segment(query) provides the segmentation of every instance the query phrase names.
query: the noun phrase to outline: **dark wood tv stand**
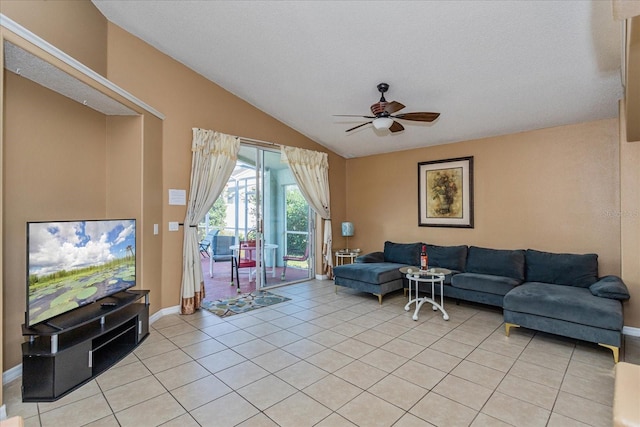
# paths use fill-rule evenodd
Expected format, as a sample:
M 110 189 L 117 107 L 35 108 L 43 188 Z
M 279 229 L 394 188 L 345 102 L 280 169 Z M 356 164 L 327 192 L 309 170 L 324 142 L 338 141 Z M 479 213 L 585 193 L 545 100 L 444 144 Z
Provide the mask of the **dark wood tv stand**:
M 149 335 L 149 290 L 127 290 L 54 318 L 50 322 L 37 325 L 31 328 L 22 325 L 22 334 L 30 339 L 22 344 L 22 397 L 24 402 L 55 401 L 89 381 L 115 364 L 136 348 Z M 116 304 L 112 306 L 103 306 L 104 302 Z M 144 297 L 144 303 L 137 302 Z

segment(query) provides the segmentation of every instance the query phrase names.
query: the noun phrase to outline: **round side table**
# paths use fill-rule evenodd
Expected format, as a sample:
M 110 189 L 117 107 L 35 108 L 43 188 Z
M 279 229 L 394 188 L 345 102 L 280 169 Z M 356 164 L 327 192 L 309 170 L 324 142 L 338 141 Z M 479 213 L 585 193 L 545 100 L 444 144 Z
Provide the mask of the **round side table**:
M 446 275 L 451 273 L 450 270 L 442 268 L 431 268 L 427 270 L 421 270 L 417 267 L 403 267 L 399 269 L 405 275 L 409 282 L 409 302 L 404 306 L 405 311 L 409 311 L 411 304 L 416 304 L 413 316 L 413 320 L 418 320 L 418 313 L 422 305 L 425 303 L 431 304 L 434 311 L 441 310 L 444 320 L 449 320 L 449 316 L 444 308 L 443 291 L 444 280 Z M 419 297 L 419 283 L 431 284 L 431 296 Z M 435 286 L 438 283 L 440 287 L 440 302 L 435 301 Z M 415 286 L 415 298 L 412 298 L 412 287 Z
M 335 252 L 335 266 L 344 265 L 346 260 L 349 260 L 349 263 L 354 263 L 356 257 L 360 255 L 360 250 L 339 250 Z

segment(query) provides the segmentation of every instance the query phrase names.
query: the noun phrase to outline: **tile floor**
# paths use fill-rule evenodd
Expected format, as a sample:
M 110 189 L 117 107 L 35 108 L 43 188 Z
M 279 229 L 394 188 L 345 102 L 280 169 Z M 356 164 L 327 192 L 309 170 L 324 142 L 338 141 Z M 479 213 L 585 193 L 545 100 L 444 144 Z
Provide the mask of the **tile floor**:
M 224 319 L 203 311 L 191 316 L 167 315 L 153 323 L 151 335 L 134 353 L 91 382 L 58 401 L 50 403 L 21 403 L 19 379 L 4 387 L 8 416 L 23 415 L 27 426 L 160 426 L 307 426 L 330 427 L 353 426 L 610 426 L 614 380 L 611 351 L 593 345 L 518 328 L 505 338 L 501 312 L 488 307 L 445 301 L 451 319 L 447 321 L 424 305 L 416 322 L 402 309 L 406 301 L 401 292 L 386 296 L 381 307 L 376 297 L 340 288 L 336 295 L 332 281 L 313 281 L 275 289 L 276 293 L 292 297 L 291 301 Z M 640 340 L 627 338 L 623 354 L 626 361 L 640 362 Z

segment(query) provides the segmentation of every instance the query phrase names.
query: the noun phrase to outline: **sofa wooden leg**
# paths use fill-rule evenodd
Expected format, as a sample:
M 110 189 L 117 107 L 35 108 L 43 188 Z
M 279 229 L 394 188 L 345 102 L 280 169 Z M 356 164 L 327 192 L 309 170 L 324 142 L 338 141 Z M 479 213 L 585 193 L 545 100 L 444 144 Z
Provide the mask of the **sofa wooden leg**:
M 378 297 L 379 303 L 381 306 L 382 304 L 382 295 L 380 294 L 372 294 Z
M 505 334 L 508 338 L 509 336 L 511 327 L 519 327 L 521 326 L 515 324 L 509 323 L 505 323 Z
M 614 363 L 618 364 L 617 363 L 619 362 L 619 347 L 616 347 L 611 345 L 599 343 L 597 344 L 601 346 L 610 349 L 613 353 Z

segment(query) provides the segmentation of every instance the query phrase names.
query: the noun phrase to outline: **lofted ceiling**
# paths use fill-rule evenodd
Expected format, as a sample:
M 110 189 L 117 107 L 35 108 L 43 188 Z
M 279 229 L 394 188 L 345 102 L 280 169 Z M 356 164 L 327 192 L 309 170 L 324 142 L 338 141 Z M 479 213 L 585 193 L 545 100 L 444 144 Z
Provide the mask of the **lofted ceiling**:
M 397 151 L 593 120 L 616 117 L 623 90 L 621 82 L 621 23 L 612 19 L 611 2 L 571 0 L 541 1 L 264 1 L 91 0 L 107 19 L 261 110 L 331 150 L 347 158 Z M 407 107 L 398 113 L 422 111 L 442 113 L 434 123 L 401 121 L 406 130 L 392 134 L 367 125 L 348 133 L 344 131 L 368 120 L 333 116 L 339 114 L 371 114 L 369 107 L 381 98 L 375 86 L 382 81 L 391 85 L 385 99 L 399 101 Z

